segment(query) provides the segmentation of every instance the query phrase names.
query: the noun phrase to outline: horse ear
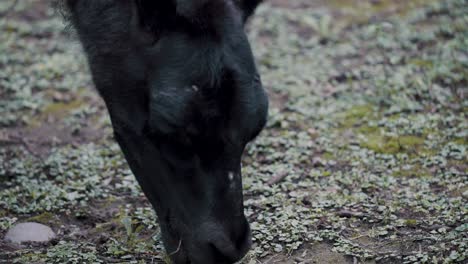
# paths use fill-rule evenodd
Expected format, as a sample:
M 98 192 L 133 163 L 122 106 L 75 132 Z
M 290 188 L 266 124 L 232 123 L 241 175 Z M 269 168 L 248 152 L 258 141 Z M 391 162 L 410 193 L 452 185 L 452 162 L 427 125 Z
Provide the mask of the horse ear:
M 178 14 L 188 18 L 195 19 L 196 17 L 197 11 L 205 5 L 211 3 L 210 0 L 173 0 L 176 6 L 176 10 Z M 263 0 L 234 0 L 234 3 L 238 6 L 242 13 L 242 19 L 245 24 L 248 18 L 252 15 L 257 7 Z
M 158 36 L 151 32 L 151 23 L 147 21 L 148 19 L 148 14 L 145 13 L 145 8 L 141 5 L 146 2 L 141 1 L 137 1 L 131 5 L 131 12 L 132 16 L 130 22 L 130 27 L 131 37 L 136 43 L 146 45 L 151 44 L 155 42 Z M 147 12 L 151 10 L 146 10 Z
M 177 14 L 181 15 L 181 16 L 192 19 L 197 19 L 197 11 L 205 5 L 209 3 L 209 0 L 175 0 L 176 10 Z
M 237 0 L 238 5 L 241 10 L 243 15 L 243 19 L 244 23 L 248 20 L 250 16 L 252 16 L 258 6 L 263 0 Z

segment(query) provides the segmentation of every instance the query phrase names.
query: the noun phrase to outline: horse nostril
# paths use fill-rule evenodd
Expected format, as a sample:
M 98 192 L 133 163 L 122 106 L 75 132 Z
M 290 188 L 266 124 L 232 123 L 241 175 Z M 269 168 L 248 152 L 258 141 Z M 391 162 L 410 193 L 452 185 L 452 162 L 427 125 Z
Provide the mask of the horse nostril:
M 241 252 L 246 251 L 250 248 L 251 244 L 251 233 L 249 225 L 246 221 L 245 224 L 243 226 L 243 230 L 235 241 L 236 248 Z
M 236 232 L 235 236 L 230 239 L 221 239 L 209 244 L 212 251 L 212 255 L 216 263 L 233 263 L 241 259 L 247 252 L 250 248 L 251 244 L 251 237 L 249 225 L 246 221 L 242 226 L 242 228 Z
M 213 261 L 213 263 L 220 264 L 230 264 L 234 263 L 242 258 L 245 254 L 244 252 L 239 251 L 235 249 L 235 245 L 231 245 L 227 246 L 221 243 L 210 243 L 209 245 L 211 252 L 211 257 Z
M 229 264 L 234 263 L 238 261 L 244 257 L 250 247 L 250 230 L 246 230 L 246 232 L 237 237 L 239 239 L 233 240 L 222 239 L 208 243 L 208 247 L 210 252 L 210 259 L 209 263 L 224 264 Z
M 217 263 L 232 263 L 236 261 L 236 260 L 231 259 L 232 257 L 233 256 L 228 256 L 218 248 L 215 244 L 211 243 L 210 244 L 210 248 L 212 252 L 212 256 L 214 261 Z

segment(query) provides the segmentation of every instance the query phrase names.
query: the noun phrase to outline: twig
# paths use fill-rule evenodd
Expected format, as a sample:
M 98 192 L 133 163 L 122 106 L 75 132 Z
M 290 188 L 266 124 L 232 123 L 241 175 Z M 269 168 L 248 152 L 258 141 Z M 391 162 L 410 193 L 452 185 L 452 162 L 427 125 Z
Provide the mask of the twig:
M 366 216 L 366 215 L 360 212 L 355 212 L 347 210 L 342 210 L 338 212 L 337 211 L 337 215 L 341 217 L 351 218 L 352 217 L 362 218 Z
M 360 235 L 355 237 L 350 237 L 349 240 L 354 240 L 364 237 L 369 237 L 369 235 L 367 234 L 362 234 L 364 235 Z
M 29 153 L 36 158 L 42 163 L 44 164 L 45 162 L 43 158 L 38 154 L 33 151 L 30 144 L 31 142 L 21 137 L 15 136 L 7 135 L 6 139 L 0 138 L 0 144 L 18 144 L 23 146 L 28 153 Z M 34 142 L 36 141 L 31 141 Z
M 273 263 L 271 261 L 275 259 L 279 254 L 276 254 L 272 256 L 268 259 L 265 261 L 261 263 L 263 264 L 268 264 Z
M 105 261 L 107 262 L 105 263 L 122 263 L 122 260 L 121 259 L 117 259 L 103 256 L 100 256 L 99 258 Z
M 174 252 L 170 253 L 169 256 L 171 256 L 178 253 L 180 250 L 182 242 L 181 238 L 179 241 L 179 244 L 177 248 Z

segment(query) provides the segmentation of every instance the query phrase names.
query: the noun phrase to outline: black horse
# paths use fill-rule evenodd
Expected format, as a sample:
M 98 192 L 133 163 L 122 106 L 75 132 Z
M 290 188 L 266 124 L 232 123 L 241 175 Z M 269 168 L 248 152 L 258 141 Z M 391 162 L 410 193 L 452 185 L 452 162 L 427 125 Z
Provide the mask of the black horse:
M 166 250 L 175 263 L 232 263 L 243 257 L 250 247 L 251 241 L 250 229 L 243 211 L 243 202 L 241 172 L 241 156 L 246 144 L 257 136 L 264 126 L 267 118 L 268 100 L 259 77 L 249 43 L 244 30 L 244 24 L 261 0 L 63 0 L 63 5 L 66 16 L 76 30 L 87 55 L 94 82 L 108 109 L 116 138 L 130 167 L 157 213 Z

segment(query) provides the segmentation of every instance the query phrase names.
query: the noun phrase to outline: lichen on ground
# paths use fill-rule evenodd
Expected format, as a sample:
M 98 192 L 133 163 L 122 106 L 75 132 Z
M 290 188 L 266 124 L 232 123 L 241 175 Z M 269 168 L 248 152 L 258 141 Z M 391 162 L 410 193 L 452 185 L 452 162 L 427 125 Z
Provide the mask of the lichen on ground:
M 258 138 L 247 147 L 243 162 L 243 172 L 246 212 L 253 231 L 253 248 L 242 263 L 466 263 L 468 248 L 468 162 L 467 158 L 468 68 L 468 5 L 465 0 L 425 1 L 341 1 L 271 0 L 263 4 L 247 27 L 264 84 L 271 98 L 270 117 L 266 128 Z M 32 244 L 20 249 L 0 242 L 0 262 L 29 263 L 136 263 L 168 262 L 162 248 L 156 216 L 141 192 L 112 136 L 111 126 L 103 104 L 94 90 L 85 61 L 77 41 L 63 32 L 64 25 L 45 0 L 19 1 L 15 8 L 0 21 L 0 201 L 0 237 L 16 222 L 34 221 L 50 225 L 59 237 L 48 244 Z M 8 1 L 1 1 L 0 11 L 9 6 Z M 286 175 L 280 181 L 271 183 L 271 179 Z

